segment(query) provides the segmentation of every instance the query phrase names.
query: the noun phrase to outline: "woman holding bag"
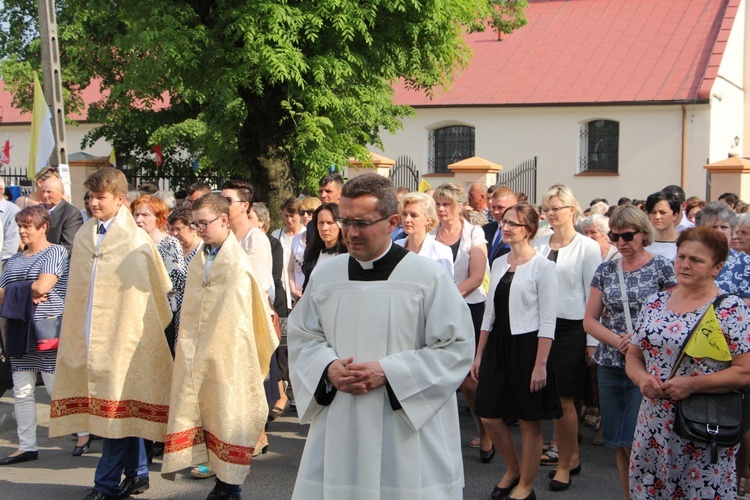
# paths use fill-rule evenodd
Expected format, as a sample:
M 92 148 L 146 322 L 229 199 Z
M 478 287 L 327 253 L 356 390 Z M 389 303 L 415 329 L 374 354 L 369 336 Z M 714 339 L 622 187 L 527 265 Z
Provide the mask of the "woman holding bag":
M 21 242 L 26 246 L 26 250 L 11 256 L 0 278 L 0 302 L 6 302 L 1 313 L 6 317 L 18 317 L 18 306 L 11 305 L 11 298 L 18 305 L 30 295 L 36 307 L 34 313 L 30 303 L 27 309 L 33 316 L 33 321 L 38 322 L 62 316 L 68 277 L 68 254 L 63 246 L 50 244 L 45 237 L 51 223 L 50 217 L 45 209 L 38 205 L 23 208 L 16 216 Z M 40 372 L 47 391 L 51 396 L 53 388 L 57 349 L 48 349 L 43 344 L 39 344 L 33 326 L 27 335 L 24 327 L 11 331 L 8 327 L 7 345 L 13 373 L 15 408 L 20 448 L 9 456 L 0 460 L 0 465 L 9 465 L 38 459 L 36 439 L 37 416 L 34 392 L 38 373 Z M 16 292 L 11 296 L 11 291 L 15 288 Z
M 714 312 L 721 332 L 716 331 L 718 343 L 710 336 L 711 346 L 728 349 L 731 361 L 721 361 L 708 357 L 711 351 L 700 352 L 704 357 L 685 356 L 678 366 L 674 378 L 669 374 L 677 364 L 685 339 L 693 332 L 703 316 L 721 292 L 714 282 L 728 256 L 728 242 L 726 236 L 710 227 L 696 227 L 682 232 L 677 241 L 677 253 L 674 266 L 678 285 L 673 291 L 658 292 L 648 298 L 639 315 L 639 326 L 630 341 L 634 345 L 627 351 L 627 374 L 640 389 L 643 396 L 633 443 L 630 467 L 630 498 L 736 498 L 736 446 L 718 448 L 718 463 L 712 465 L 710 445 L 684 439 L 674 431 L 676 403 L 696 393 L 723 393 L 750 386 L 750 341 L 747 336 L 750 326 L 750 310 L 738 296 L 730 295 L 717 302 Z

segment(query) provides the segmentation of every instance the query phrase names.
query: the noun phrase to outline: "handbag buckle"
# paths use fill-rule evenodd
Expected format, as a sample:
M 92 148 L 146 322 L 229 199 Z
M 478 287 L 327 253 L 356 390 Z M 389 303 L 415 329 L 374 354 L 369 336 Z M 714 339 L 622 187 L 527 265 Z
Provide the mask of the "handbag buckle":
M 706 423 L 706 429 L 707 433 L 713 435 L 717 435 L 719 432 L 719 426 Z

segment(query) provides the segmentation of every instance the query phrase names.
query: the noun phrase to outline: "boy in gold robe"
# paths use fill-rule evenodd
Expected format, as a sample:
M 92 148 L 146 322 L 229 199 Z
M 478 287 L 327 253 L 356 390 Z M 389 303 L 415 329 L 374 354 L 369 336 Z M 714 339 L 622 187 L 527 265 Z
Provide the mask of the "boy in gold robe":
M 137 227 L 129 211 L 123 207 L 128 183 L 123 173 L 113 168 L 106 168 L 93 173 L 84 184 L 90 194 L 90 207 L 94 216 L 76 233 L 71 258 L 68 291 L 63 318 L 57 362 L 56 379 L 51 405 L 50 436 L 54 437 L 84 430 L 103 437 L 103 452 L 95 473 L 95 488 L 86 496 L 85 500 L 104 500 L 122 498 L 145 491 L 149 486 L 147 462 L 143 438 L 162 442 L 166 432 L 171 374 L 173 364 L 164 331 L 172 318 L 167 295 L 172 283 L 152 239 Z
M 207 499 L 239 499 L 242 485 L 247 475 L 254 447 L 267 419 L 268 408 L 262 383 L 268 371 L 271 357 L 278 343 L 262 293 L 252 273 L 249 258 L 229 228 L 229 203 L 224 196 L 208 193 L 193 203 L 193 225 L 205 243 L 205 249 L 194 257 L 189 266 L 182 308 L 182 315 L 176 351 L 168 427 L 162 473 L 168 479 L 174 479 L 174 472 L 197 463 L 206 463 L 217 476 L 216 484 Z

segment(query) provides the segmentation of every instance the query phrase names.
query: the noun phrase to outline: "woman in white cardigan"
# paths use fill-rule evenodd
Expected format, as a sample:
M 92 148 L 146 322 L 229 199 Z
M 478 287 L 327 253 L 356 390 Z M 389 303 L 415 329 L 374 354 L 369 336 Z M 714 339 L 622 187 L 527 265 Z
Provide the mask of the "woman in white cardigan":
M 474 328 L 475 339 L 478 343 L 480 328 L 485 307 L 486 293 L 482 285 L 485 274 L 488 270 L 487 248 L 483 228 L 471 224 L 460 216 L 466 197 L 464 189 L 455 183 L 448 183 L 439 186 L 433 194 L 439 223 L 436 229 L 431 233 L 437 241 L 451 248 L 454 267 L 454 281 L 470 310 Z M 479 450 L 481 462 L 488 463 L 493 459 L 495 452 L 489 437 L 482 426 L 480 421 L 477 417 L 477 425 L 479 429 Z M 474 407 L 474 399 L 476 388 L 476 383 L 468 374 L 461 388 L 472 411 Z
M 597 342 L 594 338 L 587 335 L 583 327 L 583 320 L 592 278 L 602 260 L 600 247 L 597 243 L 576 231 L 574 224 L 582 214 L 579 203 L 568 187 L 559 184 L 551 187 L 543 198 L 543 211 L 555 233 L 534 240 L 531 245 L 550 260 L 555 261 L 558 281 L 557 314 L 555 337 L 551 356 L 564 415 L 555 421 L 555 433 L 559 455 L 557 469 L 550 474 L 552 480 L 549 484 L 551 491 L 561 491 L 570 487 L 570 476 L 580 473 L 581 469 L 578 442 L 578 416 L 574 401 L 582 396 L 587 364 L 591 361 Z
M 443 244 L 436 241 L 434 236 L 428 233 L 437 226 L 437 217 L 434 199 L 425 194 L 418 192 L 411 192 L 404 195 L 399 203 L 399 212 L 404 233 L 407 237 L 395 241 L 395 243 L 417 254 L 431 259 L 443 265 L 453 278 L 453 262 L 451 250 Z
M 471 375 L 477 382 L 476 410 L 506 465 L 506 472 L 491 493 L 491 498 L 534 498 L 533 485 L 542 452 L 541 419 L 559 418 L 563 412 L 557 395 L 554 372 L 546 367 L 555 332 L 557 284 L 555 265 L 530 246 L 529 241 L 537 231 L 539 219 L 535 209 L 529 205 L 523 204 L 507 208 L 500 224 L 503 234 L 503 241 L 511 247 L 510 254 L 499 257 L 492 266 L 490 293 L 482 324 L 479 343 Z M 522 456 L 519 462 L 511 432 L 503 419 L 518 419 L 521 431 Z

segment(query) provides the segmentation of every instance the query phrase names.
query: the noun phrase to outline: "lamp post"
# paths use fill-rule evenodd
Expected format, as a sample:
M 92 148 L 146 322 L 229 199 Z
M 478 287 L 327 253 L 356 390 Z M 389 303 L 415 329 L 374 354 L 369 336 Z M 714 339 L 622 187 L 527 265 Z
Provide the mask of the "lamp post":
M 63 99 L 56 18 L 54 0 L 38 0 L 38 12 L 42 62 L 44 94 L 52 115 L 52 125 L 55 142 L 55 147 L 49 159 L 50 165 L 68 164 L 65 125 L 65 116 L 63 106 Z

